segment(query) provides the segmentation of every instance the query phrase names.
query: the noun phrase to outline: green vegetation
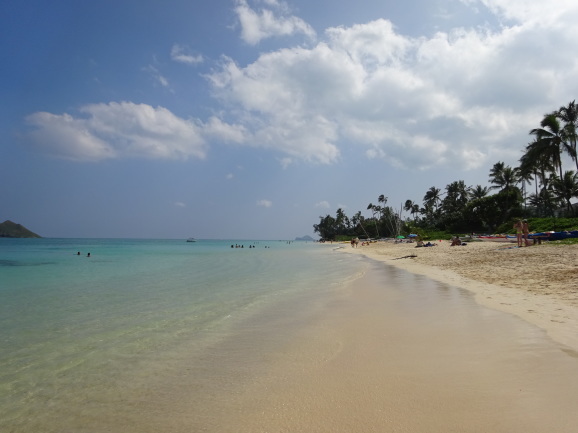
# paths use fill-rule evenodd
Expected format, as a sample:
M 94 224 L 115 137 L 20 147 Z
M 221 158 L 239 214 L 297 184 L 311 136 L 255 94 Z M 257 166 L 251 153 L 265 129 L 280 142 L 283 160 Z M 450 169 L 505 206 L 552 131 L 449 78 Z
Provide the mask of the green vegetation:
M 531 232 L 540 232 L 553 231 L 557 232 L 562 231 L 571 231 L 578 230 L 578 218 L 528 218 L 528 222 Z M 509 223 L 498 227 L 497 233 L 515 233 L 515 231 Z
M 518 167 L 506 166 L 504 162 L 495 163 L 489 173 L 489 187 L 478 186 L 467 186 L 463 180 L 452 182 L 442 189 L 433 186 L 423 195 L 422 204 L 407 199 L 402 209 L 396 210 L 387 205 L 387 196 L 379 195 L 377 205 L 370 203 L 367 208 L 373 215 L 367 219 L 359 211 L 350 219 L 340 207 L 334 217 L 330 215 L 320 216 L 320 222 L 314 225 L 314 231 L 327 240 L 348 239 L 352 237 L 369 238 L 392 237 L 414 233 L 425 239 L 448 239 L 454 233 L 511 233 L 514 220 L 527 217 L 532 231 L 547 231 L 576 230 L 578 226 L 575 207 L 570 201 L 578 196 L 578 164 L 577 149 L 578 107 L 573 100 L 566 106 L 545 115 L 538 128 L 532 129 L 529 133 L 534 139 L 525 148 Z M 577 170 L 564 170 L 562 157 L 566 153 L 575 165 Z M 534 192 L 528 194 L 527 187 L 533 183 Z M 402 211 L 410 215 L 402 218 Z
M 40 238 L 42 237 L 32 232 L 21 225 L 8 220 L 0 224 L 0 237 L 15 238 Z

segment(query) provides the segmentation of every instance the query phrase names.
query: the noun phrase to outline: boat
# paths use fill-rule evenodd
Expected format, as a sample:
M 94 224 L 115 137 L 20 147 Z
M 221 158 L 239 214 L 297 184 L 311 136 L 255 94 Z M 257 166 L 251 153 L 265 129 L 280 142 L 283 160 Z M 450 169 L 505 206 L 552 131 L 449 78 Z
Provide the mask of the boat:
M 189 238 L 185 241 L 188 242 L 195 242 L 198 241 L 194 238 Z
M 554 240 L 561 240 L 571 238 L 578 238 L 578 231 L 569 231 L 557 232 L 551 231 L 547 232 L 533 233 L 528 235 L 529 239 Z

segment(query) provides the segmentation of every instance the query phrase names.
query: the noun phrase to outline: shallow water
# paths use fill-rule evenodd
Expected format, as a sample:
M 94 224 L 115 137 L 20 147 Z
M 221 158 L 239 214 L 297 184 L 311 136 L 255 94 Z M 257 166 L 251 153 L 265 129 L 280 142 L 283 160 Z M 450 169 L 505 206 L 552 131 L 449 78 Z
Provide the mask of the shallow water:
M 303 243 L 238 241 L 201 241 L 197 242 L 145 240 L 0 239 L 0 431 L 28 432 L 101 431 L 104 424 L 113 431 L 126 431 L 124 419 L 154 419 L 148 404 L 156 405 L 159 400 L 154 390 L 186 373 L 185 366 L 192 359 L 201 360 L 206 389 L 191 391 L 200 398 L 220 387 L 220 364 L 229 362 L 213 355 L 213 348 L 237 333 L 238 326 L 271 306 L 302 293 L 330 288 L 333 280 L 344 281 L 361 270 L 359 262 L 326 260 L 330 250 Z M 142 405 L 148 408 L 146 415 L 138 408 Z M 231 248 L 236 243 L 245 248 Z

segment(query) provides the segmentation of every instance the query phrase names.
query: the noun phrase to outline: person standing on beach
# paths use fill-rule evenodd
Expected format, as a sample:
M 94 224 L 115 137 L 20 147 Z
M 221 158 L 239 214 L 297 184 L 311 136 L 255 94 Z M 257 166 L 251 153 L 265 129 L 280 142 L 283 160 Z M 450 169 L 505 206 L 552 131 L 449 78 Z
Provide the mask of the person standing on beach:
M 517 240 L 518 247 L 522 247 L 523 229 L 523 225 L 522 220 L 517 220 L 513 227 L 516 230 Z
M 529 242 L 528 235 L 529 237 L 529 227 L 528 223 L 526 219 L 525 218 L 522 222 L 523 240 L 524 238 L 525 245 L 526 247 L 530 245 Z

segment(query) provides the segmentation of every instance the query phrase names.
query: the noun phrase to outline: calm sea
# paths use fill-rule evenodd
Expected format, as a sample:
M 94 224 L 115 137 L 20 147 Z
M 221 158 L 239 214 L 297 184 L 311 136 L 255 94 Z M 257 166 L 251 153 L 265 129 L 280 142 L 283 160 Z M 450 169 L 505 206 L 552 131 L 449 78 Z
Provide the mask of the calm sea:
M 155 431 L 154 420 L 165 426 L 180 397 L 199 409 L 205 404 L 207 413 L 227 392 L 236 392 L 262 368 L 266 368 L 265 354 L 310 315 L 328 291 L 334 291 L 364 272 L 366 262 L 357 256 L 334 253 L 333 247 L 304 242 L 200 240 L 194 244 L 179 240 L 64 239 L 0 239 L 0 432 L 48 432 Z

